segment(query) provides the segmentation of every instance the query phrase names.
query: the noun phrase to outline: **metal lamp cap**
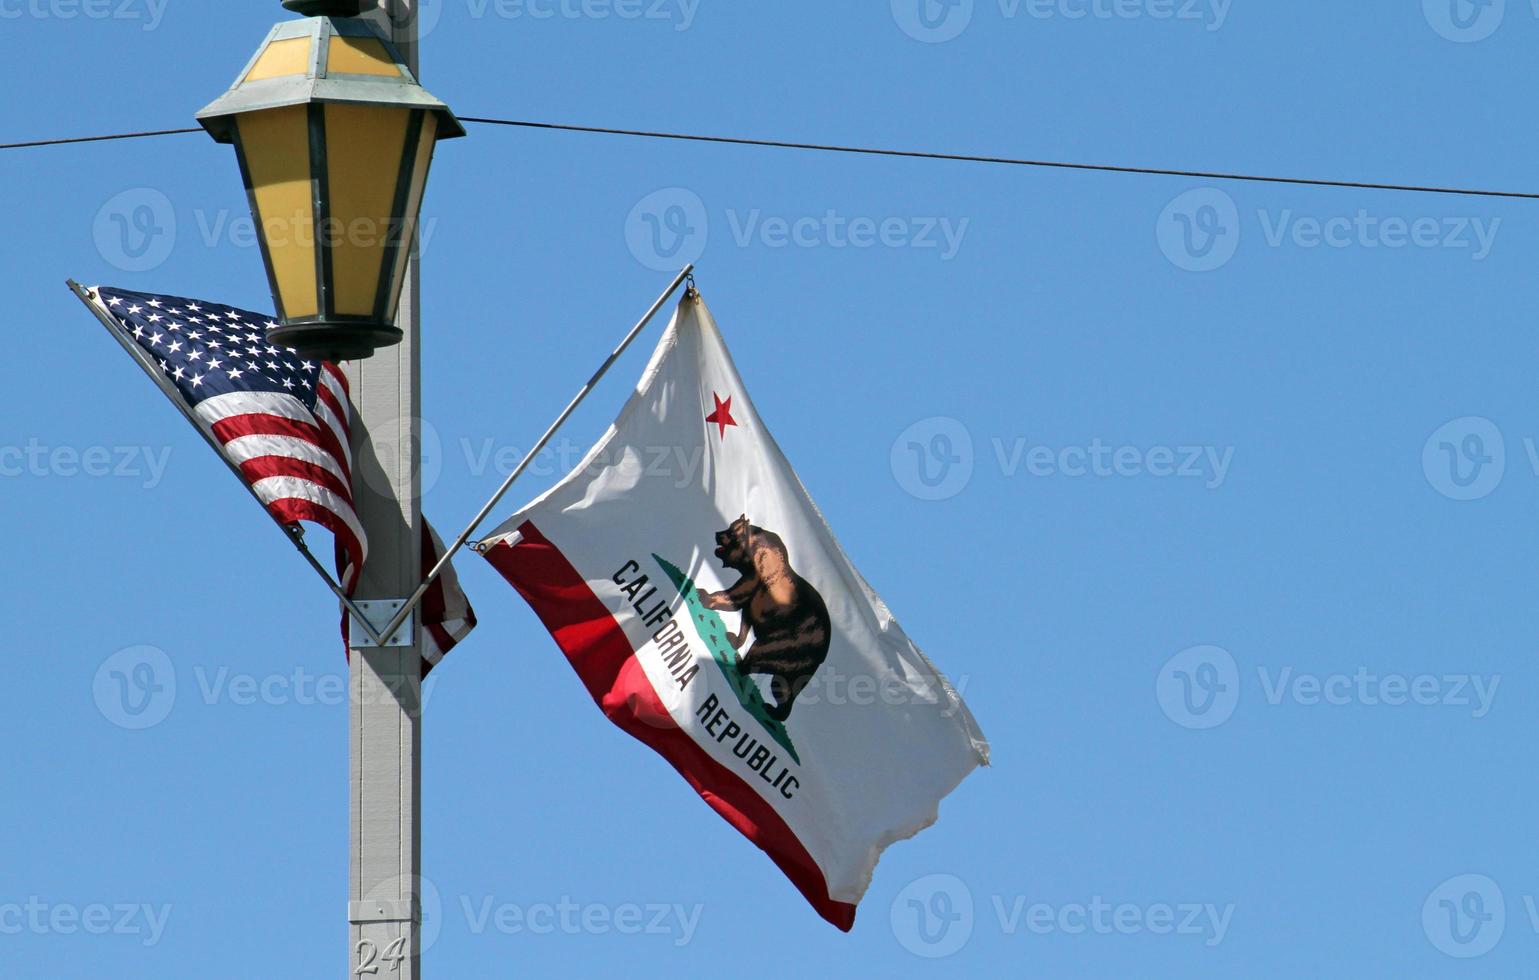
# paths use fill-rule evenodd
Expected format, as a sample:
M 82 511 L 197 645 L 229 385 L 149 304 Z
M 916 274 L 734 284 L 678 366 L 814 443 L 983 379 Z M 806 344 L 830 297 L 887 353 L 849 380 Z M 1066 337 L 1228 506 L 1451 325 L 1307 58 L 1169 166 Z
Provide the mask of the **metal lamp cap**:
M 353 17 L 362 14 L 366 0 L 282 0 L 283 7 L 291 11 L 307 17 L 320 16 Z

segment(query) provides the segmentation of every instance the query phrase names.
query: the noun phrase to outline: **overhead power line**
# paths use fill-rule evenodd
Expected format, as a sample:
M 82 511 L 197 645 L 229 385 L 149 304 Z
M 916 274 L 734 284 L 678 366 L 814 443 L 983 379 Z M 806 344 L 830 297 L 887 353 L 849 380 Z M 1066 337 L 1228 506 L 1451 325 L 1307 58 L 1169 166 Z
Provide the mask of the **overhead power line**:
M 202 128 L 175 129 L 87 136 L 47 139 L 0 144 L 0 150 L 7 150 L 84 143 L 134 139 L 202 132 Z
M 495 118 L 462 116 L 461 121 L 467 123 L 568 132 L 872 156 L 1124 174 L 1182 177 L 1196 179 L 1374 190 L 1526 200 L 1539 200 L 1539 193 L 1392 183 L 1310 178 L 1029 159 L 929 151 L 880 148 L 697 134 L 687 134 Z M 4 150 L 155 137 L 202 132 L 198 127 L 152 131 L 39 140 L 0 144 L 0 150 Z

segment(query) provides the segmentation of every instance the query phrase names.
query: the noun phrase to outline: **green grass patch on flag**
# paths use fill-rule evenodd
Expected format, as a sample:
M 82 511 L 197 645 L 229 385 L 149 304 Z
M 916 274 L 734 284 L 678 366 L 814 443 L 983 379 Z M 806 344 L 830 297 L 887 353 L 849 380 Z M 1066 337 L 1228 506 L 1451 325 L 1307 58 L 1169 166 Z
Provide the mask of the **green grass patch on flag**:
M 714 659 L 742 706 L 761 724 L 768 735 L 787 752 L 798 765 L 801 761 L 783 724 L 770 716 L 761 692 L 752 678 L 740 672 L 737 666 L 738 653 L 728 640 L 728 631 L 720 615 L 704 606 L 699 597 L 696 585 L 681 569 L 654 553 L 654 559 L 678 589 L 690 612 L 690 619 L 696 631 L 711 652 Z

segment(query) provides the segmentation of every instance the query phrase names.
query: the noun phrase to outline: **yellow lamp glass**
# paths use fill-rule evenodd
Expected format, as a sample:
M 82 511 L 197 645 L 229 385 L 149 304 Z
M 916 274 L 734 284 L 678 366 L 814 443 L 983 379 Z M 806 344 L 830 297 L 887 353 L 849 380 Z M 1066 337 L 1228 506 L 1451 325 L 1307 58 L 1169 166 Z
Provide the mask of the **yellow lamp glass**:
M 316 16 L 275 26 L 230 90 L 197 116 L 216 140 L 235 144 L 279 320 L 268 341 L 331 360 L 366 357 L 379 347 L 400 342 L 402 332 L 394 325 L 436 140 L 461 136 L 465 132 L 446 105 L 424 91 L 395 48 L 366 21 L 347 15 L 363 5 L 356 0 L 285 0 L 286 7 Z
M 262 53 L 245 76 L 244 81 L 249 82 L 305 74 L 310 64 L 311 39 L 304 37 L 274 41 Z
M 403 209 L 405 223 L 401 230 L 402 240 L 408 246 L 415 238 L 430 167 L 438 136 L 435 128 L 429 121 L 421 129 L 413 166 L 410 174 L 407 200 Z M 409 247 L 402 247 L 395 255 L 396 268 L 392 270 L 393 281 L 392 290 L 386 301 L 388 308 L 395 309 L 399 306 L 400 294 L 404 281 L 406 264 L 410 254 Z
M 410 112 L 367 106 L 326 105 L 324 109 L 328 147 L 327 176 L 331 197 L 332 227 L 328 230 L 333 284 L 333 310 L 342 315 L 368 315 L 376 308 L 387 243 L 391 240 L 395 218 L 393 213 L 399 180 L 398 162 L 403 155 Z M 388 167 L 381 167 L 381 161 L 391 161 Z
M 239 144 L 255 221 L 284 318 L 316 316 L 320 311 L 308 107 L 300 105 L 255 112 L 241 116 L 238 121 Z
M 330 41 L 328 57 L 328 72 L 333 73 L 357 74 L 390 77 L 398 76 L 400 72 L 393 58 L 383 44 L 377 39 L 342 36 L 333 36 Z

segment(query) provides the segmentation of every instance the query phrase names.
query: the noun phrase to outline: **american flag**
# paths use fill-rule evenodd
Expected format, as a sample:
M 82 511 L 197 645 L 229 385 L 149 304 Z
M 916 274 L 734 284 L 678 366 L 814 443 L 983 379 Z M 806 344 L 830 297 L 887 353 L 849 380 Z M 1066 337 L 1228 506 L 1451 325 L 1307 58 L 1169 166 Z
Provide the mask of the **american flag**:
M 367 552 L 367 539 L 354 509 L 351 472 L 351 412 L 347 378 L 334 363 L 302 359 L 293 350 L 269 344 L 265 331 L 275 326 L 272 317 L 216 303 L 98 286 L 90 294 L 99 310 L 163 373 L 170 386 L 205 428 L 275 520 L 287 528 L 305 520 L 327 527 L 335 536 L 338 577 L 346 593 L 353 593 Z M 418 618 L 424 629 L 424 675 L 476 625 L 475 617 L 450 565 L 425 595 Z M 424 521 L 422 553 L 425 573 L 443 553 L 443 542 Z

